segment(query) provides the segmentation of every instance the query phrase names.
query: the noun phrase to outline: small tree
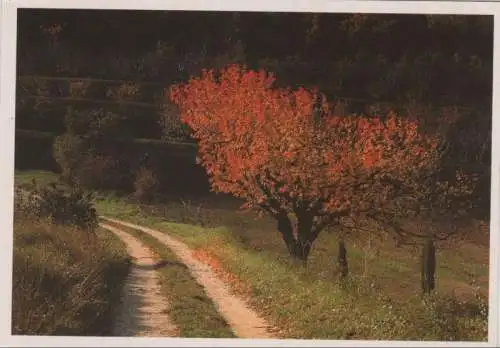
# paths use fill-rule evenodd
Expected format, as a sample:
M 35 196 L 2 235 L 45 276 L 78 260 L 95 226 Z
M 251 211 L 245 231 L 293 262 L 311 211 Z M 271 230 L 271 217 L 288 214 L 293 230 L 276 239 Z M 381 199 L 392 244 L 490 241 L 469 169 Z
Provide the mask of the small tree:
M 153 170 L 147 166 L 143 166 L 136 172 L 136 177 L 134 183 L 134 196 L 141 202 L 150 203 L 153 199 L 159 186 L 158 180 Z
M 428 294 L 432 292 L 435 288 L 435 281 L 436 259 L 436 252 L 433 240 L 430 238 L 425 241 L 422 252 L 422 276 L 421 274 L 422 289 L 424 294 Z
M 346 278 L 348 274 L 347 250 L 345 246 L 345 242 L 342 238 L 338 243 L 338 257 L 337 259 L 339 267 L 340 275 L 342 278 Z
M 70 183 L 95 188 L 107 188 L 114 187 L 120 179 L 117 175 L 121 166 L 117 157 L 117 147 L 115 139 L 119 133 L 119 125 L 122 119 L 119 115 L 99 109 L 84 111 L 79 111 L 69 107 L 65 117 L 65 124 L 66 132 L 55 138 L 53 145 L 53 156 L 61 168 L 63 180 Z
M 274 77 L 263 71 L 256 72 L 234 65 L 222 70 L 218 77 L 211 71 L 203 71 L 201 78 L 193 78 L 186 84 L 172 86 L 169 90 L 170 99 L 179 106 L 182 120 L 192 129 L 193 135 L 199 142 L 199 159 L 209 174 L 213 190 L 232 194 L 246 200 L 245 207 L 265 212 L 276 219 L 277 227 L 291 255 L 305 262 L 318 235 L 325 227 L 339 222 L 342 217 L 357 215 L 378 210 L 393 199 L 419 189 L 422 176 L 436 171 L 439 158 L 438 140 L 435 136 L 419 134 L 417 122 L 391 113 L 384 117 L 334 116 L 328 110 L 326 99 L 322 97 L 319 109 L 322 114 L 317 118 L 317 92 L 303 89 L 294 90 L 272 88 Z M 296 224 L 292 224 L 291 215 L 295 216 Z

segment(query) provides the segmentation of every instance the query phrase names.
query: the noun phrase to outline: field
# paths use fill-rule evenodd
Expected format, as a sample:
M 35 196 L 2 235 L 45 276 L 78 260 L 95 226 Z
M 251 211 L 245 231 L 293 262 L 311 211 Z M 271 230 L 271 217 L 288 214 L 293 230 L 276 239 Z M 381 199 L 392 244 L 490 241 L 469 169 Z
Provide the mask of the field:
M 230 282 L 233 291 L 247 298 L 254 309 L 263 315 L 274 327 L 278 336 L 285 338 L 462 340 L 487 340 L 488 248 L 488 229 L 485 222 L 478 222 L 476 227 L 483 237 L 472 240 L 465 239 L 440 245 L 437 252 L 437 293 L 424 301 L 420 295 L 420 252 L 418 248 L 398 247 L 388 238 L 373 238 L 367 246 L 356 233 L 346 237 L 349 265 L 349 278 L 345 281 L 339 281 L 336 266 L 338 231 L 334 230 L 323 233 L 316 242 L 306 268 L 291 262 L 273 221 L 237 210 L 240 203 L 227 197 L 217 196 L 195 201 L 174 201 L 145 205 L 138 204 L 125 198 L 102 194 L 96 202 L 98 212 L 103 216 L 117 217 L 161 230 L 179 238 L 195 250 L 195 254 L 216 269 L 222 277 Z M 30 182 L 33 177 L 50 180 L 51 174 L 40 172 L 18 172 L 15 179 L 18 184 Z M 156 246 L 156 252 L 164 252 Z

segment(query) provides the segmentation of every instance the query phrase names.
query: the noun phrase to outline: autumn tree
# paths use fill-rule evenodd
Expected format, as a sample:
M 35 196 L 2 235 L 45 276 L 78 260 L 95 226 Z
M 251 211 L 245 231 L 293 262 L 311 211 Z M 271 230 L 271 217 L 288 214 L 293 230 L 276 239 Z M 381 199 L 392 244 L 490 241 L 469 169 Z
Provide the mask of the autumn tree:
M 410 118 L 400 118 L 392 112 L 382 117 L 336 116 L 329 112 L 325 96 L 318 101 L 316 91 L 300 88 L 296 90 L 273 88 L 274 76 L 264 71 L 252 71 L 240 66 L 232 65 L 218 73 L 204 70 L 200 78 L 191 78 L 188 83 L 175 85 L 168 90 L 171 100 L 179 106 L 182 120 L 190 127 L 199 144 L 199 160 L 209 175 L 213 191 L 232 194 L 246 201 L 244 207 L 267 213 L 277 220 L 277 227 L 292 257 L 305 262 L 317 237 L 325 227 L 339 223 L 343 217 L 372 213 L 398 197 L 418 191 L 423 178 L 436 171 L 439 160 L 439 142 L 437 136 L 421 134 L 418 130 L 418 123 Z

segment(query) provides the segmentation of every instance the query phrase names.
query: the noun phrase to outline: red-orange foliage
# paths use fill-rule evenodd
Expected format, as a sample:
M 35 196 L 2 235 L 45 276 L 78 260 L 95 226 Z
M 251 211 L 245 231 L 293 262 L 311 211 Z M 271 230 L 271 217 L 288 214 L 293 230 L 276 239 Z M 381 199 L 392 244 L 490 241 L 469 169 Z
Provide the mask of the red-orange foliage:
M 200 161 L 210 175 L 212 187 L 215 191 L 230 193 L 247 201 L 247 206 L 268 212 L 278 220 L 278 227 L 292 254 L 305 260 L 313 242 L 321 230 L 342 216 L 365 212 L 378 208 L 396 195 L 401 187 L 414 187 L 420 173 L 434 169 L 438 158 L 437 139 L 419 134 L 417 122 L 391 114 L 382 118 L 353 116 L 341 117 L 330 114 L 324 96 L 321 105 L 317 105 L 316 92 L 302 88 L 295 90 L 273 88 L 274 76 L 263 71 L 255 72 L 239 66 L 229 66 L 216 77 L 212 71 L 204 71 L 200 78 L 193 78 L 186 84 L 172 86 L 169 91 L 171 100 L 179 106 L 182 120 L 190 127 L 199 144 Z M 288 216 L 294 212 L 298 223 L 295 234 Z M 319 109 L 322 117 L 317 117 Z

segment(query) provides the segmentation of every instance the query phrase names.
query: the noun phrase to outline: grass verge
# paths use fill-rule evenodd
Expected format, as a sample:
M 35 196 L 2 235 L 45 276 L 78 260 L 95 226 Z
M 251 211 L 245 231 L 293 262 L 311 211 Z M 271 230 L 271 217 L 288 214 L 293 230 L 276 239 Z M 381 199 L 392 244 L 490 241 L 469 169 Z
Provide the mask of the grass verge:
M 47 223 L 17 219 L 14 224 L 13 280 L 12 289 L 13 298 L 12 307 L 12 335 L 58 335 L 105 336 L 111 334 L 115 309 L 120 297 L 123 283 L 128 273 L 130 262 L 123 243 L 108 231 L 98 230 L 94 238 L 75 228 L 66 226 L 57 226 Z
M 173 252 L 155 238 L 143 232 L 106 221 L 106 224 L 114 226 L 132 235 L 138 239 L 153 251 L 161 260 L 161 266 L 158 270 L 160 277 L 160 283 L 163 294 L 169 301 L 169 310 L 168 314 L 179 329 L 181 337 L 202 338 L 234 338 L 236 337 L 227 323 L 224 319 L 218 312 L 214 304 L 206 294 L 202 286 L 197 283 L 186 266 L 178 260 Z
M 487 299 L 477 297 L 477 301 L 462 302 L 453 296 L 445 294 L 434 295 L 424 300 L 418 295 L 405 295 L 404 301 L 395 301 L 370 278 L 353 275 L 345 282 L 339 282 L 331 277 L 324 277 L 317 272 L 323 266 L 324 270 L 331 268 L 330 262 L 323 258 L 316 259 L 313 269 L 297 267 L 285 257 L 269 248 L 250 249 L 245 242 L 234 238 L 233 232 L 226 227 L 209 228 L 187 224 L 169 222 L 162 218 L 140 213 L 138 207 L 118 201 L 106 200 L 98 203 L 98 210 L 103 214 L 120 218 L 164 231 L 178 237 L 195 250 L 200 249 L 213 256 L 226 269 L 249 287 L 247 294 L 253 307 L 268 319 L 270 324 L 281 329 L 280 336 L 285 338 L 326 339 L 354 339 L 483 341 L 487 339 Z M 393 267 L 384 272 L 396 272 L 400 267 Z

